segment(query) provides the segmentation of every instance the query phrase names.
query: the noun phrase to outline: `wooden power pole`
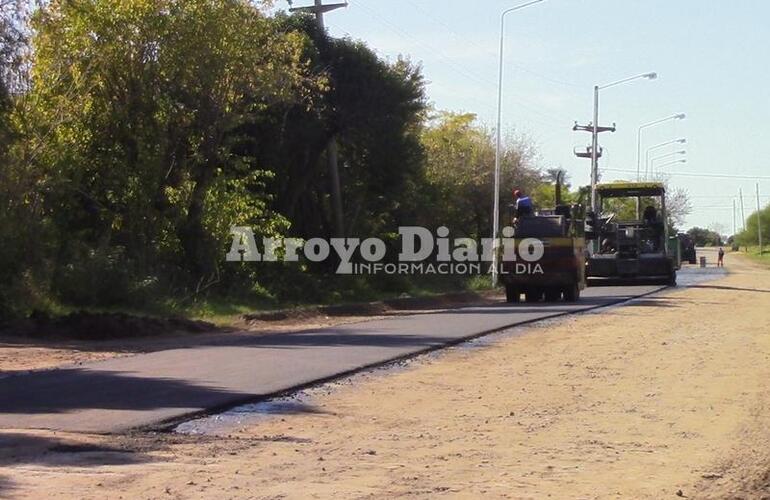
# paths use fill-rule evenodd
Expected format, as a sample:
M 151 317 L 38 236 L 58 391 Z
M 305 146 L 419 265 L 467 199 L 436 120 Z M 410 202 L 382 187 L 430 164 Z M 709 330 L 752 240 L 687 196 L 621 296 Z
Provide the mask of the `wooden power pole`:
M 758 233 L 759 251 L 759 255 L 762 256 L 763 252 L 763 244 L 762 225 L 761 210 L 762 210 L 760 198 L 760 187 L 759 183 L 756 184 L 757 208 L 757 217 Z
M 327 149 L 327 157 L 330 180 L 334 230 L 334 237 L 345 237 L 341 184 L 339 172 L 338 147 L 337 139 L 333 136 L 330 140 Z M 348 3 L 324 4 L 322 0 L 314 0 L 314 5 L 303 7 L 292 7 L 289 12 L 296 12 L 311 13 L 315 15 L 319 27 L 322 32 L 325 30 L 324 14 L 342 8 L 347 7 Z M 289 0 L 291 6 L 293 1 Z

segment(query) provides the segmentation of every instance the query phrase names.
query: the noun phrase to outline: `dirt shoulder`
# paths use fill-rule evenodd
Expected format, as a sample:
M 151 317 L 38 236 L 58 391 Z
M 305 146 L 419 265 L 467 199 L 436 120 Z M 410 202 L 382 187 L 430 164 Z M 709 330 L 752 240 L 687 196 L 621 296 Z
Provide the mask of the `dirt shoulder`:
M 351 384 L 338 384 L 306 405 L 290 408 L 281 414 L 224 431 L 220 437 L 138 435 L 107 437 L 0 432 L 0 496 L 39 498 L 54 490 L 63 497 L 100 498 L 106 494 L 128 498 L 355 498 L 432 497 L 569 498 L 677 498 L 762 498 L 770 495 L 770 271 L 736 258 L 730 259 L 732 274 L 721 280 L 639 300 L 631 305 L 539 324 L 478 348 L 456 348 L 411 364 L 408 369 L 371 375 Z

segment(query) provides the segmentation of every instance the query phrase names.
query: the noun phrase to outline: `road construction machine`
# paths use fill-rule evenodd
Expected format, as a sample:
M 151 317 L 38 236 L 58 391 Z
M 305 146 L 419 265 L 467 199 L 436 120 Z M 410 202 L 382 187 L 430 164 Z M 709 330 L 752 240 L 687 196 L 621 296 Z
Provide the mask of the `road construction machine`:
M 542 256 L 532 265 L 524 265 L 517 261 L 503 261 L 500 275 L 506 291 L 506 299 L 508 303 L 519 303 L 523 294 L 526 301 L 531 303 L 540 301 L 553 302 L 563 299 L 568 302 L 578 301 L 582 290 L 586 287 L 586 244 L 584 235 L 585 225 L 585 208 L 579 204 L 566 204 L 562 202 L 561 189 L 563 176 L 557 178 L 555 194 L 555 205 L 553 209 L 539 210 L 526 216 L 516 217 L 514 206 L 512 204 L 510 216 L 514 229 L 514 241 L 519 242 L 536 242 L 542 249 Z
M 590 210 L 587 214 L 586 238 L 592 241 L 587 267 L 587 277 L 590 285 L 600 284 L 652 282 L 672 285 L 676 285 L 677 271 L 681 266 L 681 242 L 676 234 L 670 235 L 666 202 L 666 189 L 664 183 L 652 182 L 617 182 L 596 185 L 598 213 Z

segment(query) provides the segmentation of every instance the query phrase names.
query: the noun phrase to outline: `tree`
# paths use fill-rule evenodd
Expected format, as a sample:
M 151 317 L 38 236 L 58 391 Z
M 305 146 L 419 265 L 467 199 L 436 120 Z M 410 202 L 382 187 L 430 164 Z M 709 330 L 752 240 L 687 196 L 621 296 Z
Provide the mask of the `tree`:
M 746 219 L 746 229 L 735 236 L 735 241 L 738 245 L 747 247 L 752 246 L 757 246 L 759 243 L 759 225 L 761 219 L 762 234 L 766 241 L 770 241 L 770 204 L 758 212 L 754 212 Z
M 196 280 L 214 275 L 232 224 L 251 225 L 272 234 L 284 224 L 267 210 L 268 196 L 263 187 L 268 174 L 253 158 L 238 151 L 244 139 L 237 130 L 277 105 L 299 101 L 319 83 L 310 78 L 301 52 L 306 40 L 296 33 L 284 33 L 247 0 L 53 0 L 35 16 L 35 55 L 30 132 L 41 151 L 38 161 L 45 172 L 44 188 L 50 213 L 61 230 L 76 235 L 79 245 L 65 245 L 62 253 L 72 262 L 92 252 L 122 251 L 145 271 L 165 262 L 183 268 Z
M 242 130 L 253 142 L 249 150 L 257 157 L 260 164 L 269 166 L 274 178 L 271 188 L 276 194 L 273 207 L 291 221 L 291 234 L 300 237 L 332 236 L 333 230 L 330 185 L 325 154 L 330 139 L 335 136 L 339 144 L 340 171 L 346 228 L 349 235 L 381 235 L 395 231 L 399 221 L 409 219 L 417 210 L 415 191 L 423 173 L 423 162 L 419 134 L 426 107 L 425 88 L 420 68 L 402 57 L 392 63 L 381 59 L 363 43 L 347 39 L 335 39 L 319 29 L 311 16 L 278 16 L 278 21 L 286 31 L 307 35 L 312 42 L 304 47 L 305 58 L 309 59 L 312 74 L 326 83 L 326 88 L 311 94 L 312 106 L 292 103 L 276 107 L 258 123 Z
M 673 233 L 675 229 L 681 227 L 685 224 L 687 216 L 692 212 L 692 205 L 690 201 L 688 192 L 680 188 L 673 189 L 668 187 L 666 201 L 668 216 L 668 223 L 671 228 Z
M 0 238 L 4 243 L 0 245 L 0 318 L 17 313 L 19 309 L 39 303 L 36 291 L 38 279 L 36 269 L 41 262 L 42 254 L 46 249 L 48 229 L 41 224 L 39 205 L 39 197 L 35 191 L 36 179 L 32 176 L 19 154 L 22 141 L 18 120 L 19 97 L 27 87 L 27 55 L 29 51 L 29 41 L 26 21 L 29 14 L 29 3 L 21 0 L 1 0 L 0 5 Z
M 191 297 L 221 282 L 220 290 L 274 296 L 289 289 L 296 297 L 320 282 L 306 270 L 320 271 L 321 280 L 330 281 L 326 265 L 219 266 L 230 243 L 230 226 L 251 226 L 259 236 L 331 237 L 333 230 L 326 153 L 332 136 L 338 144 L 347 235 L 376 236 L 396 242 L 398 226 L 447 224 L 475 238 L 489 235 L 494 155 L 493 136 L 470 115 L 437 114 L 429 121 L 422 68 L 405 58 L 384 61 L 361 41 L 331 38 L 308 16 L 265 15 L 266 0 L 0 0 L 0 237 L 15 244 L 0 246 L 0 315 L 49 307 L 58 300 L 77 306 L 133 306 L 162 297 Z M 514 185 L 540 196 L 542 174 L 531 166 L 536 152 L 526 140 L 508 140 L 503 155 L 503 207 Z
M 430 196 L 425 208 L 434 224 L 445 225 L 469 237 L 477 239 L 491 236 L 491 212 L 494 196 L 494 181 L 495 147 L 493 134 L 487 129 L 477 124 L 475 115 L 442 112 L 435 115 L 424 130 L 422 139 L 426 154 L 426 174 L 430 190 Z M 512 202 L 511 192 L 514 187 L 531 193 L 542 184 L 540 173 L 529 165 L 534 156 L 534 149 L 524 141 L 515 142 L 509 140 L 504 150 L 501 165 L 501 208 Z
M 694 227 L 687 231 L 688 236 L 692 239 L 695 245 L 701 247 L 719 246 L 723 244 L 723 240 L 721 235 L 711 230 L 697 227 Z

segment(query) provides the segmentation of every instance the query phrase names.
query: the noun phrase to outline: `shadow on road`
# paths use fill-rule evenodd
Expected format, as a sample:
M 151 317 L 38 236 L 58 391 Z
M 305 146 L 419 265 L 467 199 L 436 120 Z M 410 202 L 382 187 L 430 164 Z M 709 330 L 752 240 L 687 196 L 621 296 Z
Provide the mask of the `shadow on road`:
M 399 328 L 398 320 L 392 320 L 393 324 L 386 328 L 364 328 L 365 324 L 356 325 L 355 331 L 336 328 L 313 330 L 302 332 L 273 335 L 258 337 L 234 339 L 210 344 L 219 347 L 244 347 L 282 349 L 313 347 L 340 347 L 345 346 L 399 348 L 410 347 L 415 348 L 449 344 L 458 339 L 452 337 L 400 334 L 394 331 Z
M 378 346 L 382 347 L 415 346 L 432 346 L 447 340 L 439 336 L 395 335 L 387 328 L 378 331 L 390 334 L 389 339 L 376 339 L 373 330 L 366 330 L 368 321 L 356 322 L 355 333 L 343 325 L 325 328 L 309 328 L 287 331 L 278 329 L 258 332 L 237 332 L 229 331 L 207 334 L 161 336 L 157 338 L 120 339 L 101 341 L 82 341 L 66 339 L 0 336 L 0 347 L 19 348 L 41 347 L 74 351 L 109 352 L 132 354 L 163 351 L 180 348 L 237 346 L 285 348 L 308 346 Z M 558 315 L 623 301 L 631 297 L 611 295 L 612 301 L 606 296 L 585 296 L 577 304 L 555 303 L 507 304 L 503 301 L 480 304 L 468 304 L 461 308 L 415 311 L 407 311 L 412 307 L 425 307 L 426 303 L 418 301 L 388 301 L 388 306 L 401 311 L 388 313 L 387 321 L 410 321 L 412 316 L 421 317 L 443 315 L 453 321 L 462 316 L 504 314 L 508 312 L 518 314 L 541 314 Z M 334 307 L 329 311 L 330 315 L 344 316 L 348 312 L 352 314 L 357 311 L 346 311 L 344 306 Z M 0 371 L 0 375 L 14 374 L 13 371 Z
M 177 379 L 133 376 L 128 372 L 105 369 L 64 368 L 53 370 L 36 371 L 0 378 L 0 414 L 60 414 L 82 409 L 133 410 L 152 410 L 168 408 L 194 409 L 218 407 L 226 403 L 249 400 L 257 395 L 190 383 Z M 387 328 L 365 328 L 365 324 L 356 326 L 354 331 L 339 328 L 323 329 L 299 333 L 264 336 L 234 337 L 211 343 L 210 347 L 240 347 L 260 349 L 286 349 L 343 347 L 371 347 L 401 349 L 405 347 L 426 349 L 457 342 L 461 339 L 441 336 L 398 334 L 396 330 L 404 327 L 398 325 L 397 319 Z M 205 352 L 196 354 L 205 358 Z
M 63 413 L 78 409 L 148 410 L 163 408 L 196 408 L 219 404 L 223 400 L 249 396 L 245 394 L 187 383 L 179 380 L 135 377 L 118 372 L 100 372 L 77 369 L 61 369 L 31 373 L 0 379 L 0 414 L 29 413 Z

